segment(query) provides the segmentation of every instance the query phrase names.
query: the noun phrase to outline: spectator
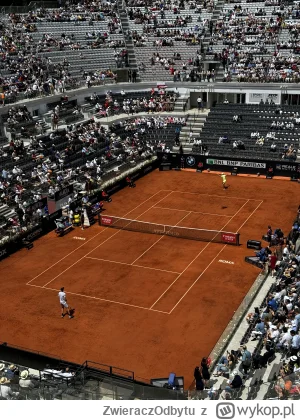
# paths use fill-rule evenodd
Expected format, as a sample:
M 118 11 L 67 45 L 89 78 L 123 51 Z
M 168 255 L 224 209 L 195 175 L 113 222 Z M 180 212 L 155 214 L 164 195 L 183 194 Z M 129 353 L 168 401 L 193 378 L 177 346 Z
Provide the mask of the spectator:
M 243 383 L 243 381 L 241 377 L 238 373 L 237 371 L 234 371 L 232 375 L 233 377 L 233 379 L 228 381 L 229 386 L 233 389 L 238 389 L 242 387 Z
M 245 345 L 243 345 L 242 349 L 242 361 L 241 365 L 244 371 L 245 375 L 247 375 L 249 368 L 250 370 L 251 365 L 252 357 L 251 359 L 251 354 L 248 349 L 247 351 L 247 346 Z
M 17 392 L 12 391 L 11 387 L 8 385 L 10 385 L 10 381 L 7 380 L 7 378 L 3 377 L 1 378 L 0 379 L 0 393 L 1 397 L 8 400 L 15 399 L 18 397 L 19 393 Z
M 205 357 L 203 357 L 201 363 L 201 371 L 205 386 L 206 389 L 209 389 L 210 374 L 209 369 L 208 359 Z
M 196 366 L 194 372 L 195 385 L 197 397 L 201 397 L 203 393 L 204 388 L 204 384 L 202 375 L 200 371 L 199 366 Z
M 20 374 L 19 386 L 22 388 L 29 389 L 33 389 L 39 385 L 36 382 L 30 378 L 28 370 L 23 370 Z

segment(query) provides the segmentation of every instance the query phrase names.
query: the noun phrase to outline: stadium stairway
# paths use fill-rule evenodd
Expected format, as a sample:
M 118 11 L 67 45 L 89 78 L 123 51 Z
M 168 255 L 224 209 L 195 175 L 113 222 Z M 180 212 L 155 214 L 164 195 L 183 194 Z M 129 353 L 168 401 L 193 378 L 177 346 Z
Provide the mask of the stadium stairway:
M 123 0 L 118 0 L 118 7 L 120 18 L 123 33 L 125 41 L 126 48 L 128 52 L 128 59 L 131 70 L 136 70 L 137 74 L 137 77 L 136 82 L 140 82 L 141 80 L 139 75 L 139 71 L 133 44 L 132 37 L 128 35 L 130 30 L 128 17 L 127 12 L 123 7 Z
M 3 217 L 6 219 L 13 217 L 16 215 L 15 211 L 6 204 L 0 206 L 0 218 Z
M 184 95 L 180 96 L 177 98 L 175 103 L 174 110 L 176 112 L 180 112 L 185 111 L 186 105 L 188 100 L 190 96 L 190 94 L 189 89 Z
M 223 0 L 219 0 L 215 6 L 215 8 L 212 15 L 211 20 L 213 22 L 214 26 L 215 24 L 219 18 L 223 10 L 224 5 L 225 1 Z M 203 41 L 204 50 L 206 51 L 207 48 L 209 44 L 211 37 L 210 32 L 208 31 L 206 31 Z M 208 61 L 212 61 L 208 59 L 211 57 L 207 57 L 209 58 L 205 60 Z
M 185 152 L 192 152 L 193 143 L 193 139 L 201 137 L 201 132 L 208 115 L 210 111 L 209 109 L 204 109 L 201 111 L 197 110 L 199 109 L 189 110 L 190 117 L 186 126 L 182 127 L 179 139 L 182 146 Z M 192 140 L 190 140 L 190 131 L 194 132 L 193 133 Z

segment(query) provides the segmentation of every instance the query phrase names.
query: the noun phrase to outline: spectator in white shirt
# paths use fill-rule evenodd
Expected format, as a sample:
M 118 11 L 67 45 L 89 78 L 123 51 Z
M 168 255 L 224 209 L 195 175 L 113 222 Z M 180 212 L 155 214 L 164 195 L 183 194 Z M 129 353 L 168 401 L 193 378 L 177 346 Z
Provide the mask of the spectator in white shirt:
M 30 379 L 28 370 L 23 370 L 20 375 L 19 386 L 22 388 L 26 388 L 33 389 L 37 387 L 37 383 L 31 379 Z
M 284 255 L 289 256 L 289 250 L 287 245 L 286 245 L 283 250 L 283 254 L 286 254 Z
M 9 385 L 10 381 L 9 381 L 4 377 L 3 376 L 0 380 L 0 396 L 8 400 L 12 399 L 18 396 L 20 394 L 17 392 L 13 392 L 10 387 Z
M 290 346 L 292 339 L 292 337 L 290 333 L 286 327 L 283 327 L 283 332 L 279 340 L 278 347 L 290 348 L 288 347 Z

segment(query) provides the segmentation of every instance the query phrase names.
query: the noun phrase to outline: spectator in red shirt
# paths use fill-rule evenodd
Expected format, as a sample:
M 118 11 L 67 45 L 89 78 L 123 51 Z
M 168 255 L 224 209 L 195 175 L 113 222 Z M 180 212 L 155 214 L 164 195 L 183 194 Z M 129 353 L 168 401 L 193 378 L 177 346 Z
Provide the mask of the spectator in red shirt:
M 276 252 L 273 252 L 271 256 L 269 258 L 269 270 L 271 273 L 272 277 L 274 277 L 276 266 L 277 259 Z
M 126 181 L 127 185 L 131 188 L 134 188 L 136 186 L 133 182 L 131 178 L 128 176 L 126 177 Z

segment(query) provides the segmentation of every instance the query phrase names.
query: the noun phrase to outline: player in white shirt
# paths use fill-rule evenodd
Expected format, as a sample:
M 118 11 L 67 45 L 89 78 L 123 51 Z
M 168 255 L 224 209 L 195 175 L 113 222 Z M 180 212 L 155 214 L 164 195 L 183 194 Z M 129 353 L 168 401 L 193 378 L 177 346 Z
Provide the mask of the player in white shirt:
M 67 301 L 66 294 L 64 291 L 64 287 L 63 286 L 58 294 L 58 295 L 60 302 L 62 314 L 61 315 L 62 319 L 65 315 L 64 309 L 65 310 L 66 308 L 66 314 L 68 314 L 70 319 L 74 317 L 71 315 Z

